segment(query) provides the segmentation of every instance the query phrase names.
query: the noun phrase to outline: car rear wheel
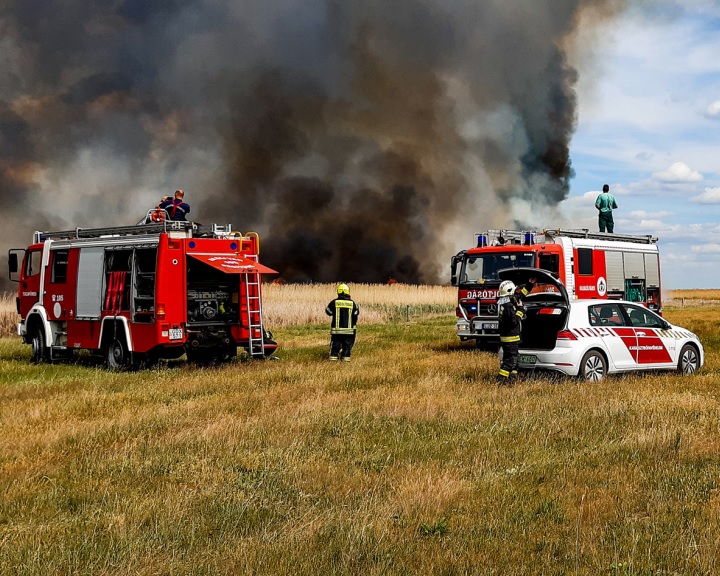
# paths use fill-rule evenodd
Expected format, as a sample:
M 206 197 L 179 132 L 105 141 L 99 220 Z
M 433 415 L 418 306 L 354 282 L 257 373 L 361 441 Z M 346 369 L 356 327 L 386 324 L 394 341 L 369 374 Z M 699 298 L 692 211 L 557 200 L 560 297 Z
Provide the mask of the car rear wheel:
M 583 380 L 592 381 L 600 381 L 607 375 L 607 366 L 604 357 L 598 351 L 592 350 L 585 354 L 581 362 L 578 376 Z
M 697 349 L 690 344 L 685 344 L 681 351 L 678 363 L 678 370 L 684 374 L 693 374 L 699 369 L 699 355 Z

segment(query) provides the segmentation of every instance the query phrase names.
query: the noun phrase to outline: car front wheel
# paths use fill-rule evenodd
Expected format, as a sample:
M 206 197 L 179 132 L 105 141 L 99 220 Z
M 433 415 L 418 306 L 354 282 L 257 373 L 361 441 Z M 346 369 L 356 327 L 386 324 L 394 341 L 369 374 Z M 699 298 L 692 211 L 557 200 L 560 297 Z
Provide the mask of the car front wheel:
M 607 366 L 604 357 L 597 351 L 591 350 L 585 354 L 581 362 L 578 376 L 583 380 L 592 381 L 600 381 L 607 375 Z
M 690 344 L 685 344 L 681 351 L 678 364 L 678 370 L 684 374 L 693 374 L 699 369 L 699 355 L 697 349 Z

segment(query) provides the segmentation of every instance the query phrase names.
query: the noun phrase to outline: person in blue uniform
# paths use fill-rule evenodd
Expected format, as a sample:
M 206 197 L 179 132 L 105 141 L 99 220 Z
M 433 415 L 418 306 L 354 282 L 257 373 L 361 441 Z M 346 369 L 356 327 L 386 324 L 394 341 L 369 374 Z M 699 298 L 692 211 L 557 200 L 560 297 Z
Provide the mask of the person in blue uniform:
M 174 197 L 167 196 L 163 198 L 157 207 L 166 211 L 170 220 L 177 221 L 185 221 L 187 215 L 190 211 L 190 206 L 184 202 L 184 190 L 176 190 Z

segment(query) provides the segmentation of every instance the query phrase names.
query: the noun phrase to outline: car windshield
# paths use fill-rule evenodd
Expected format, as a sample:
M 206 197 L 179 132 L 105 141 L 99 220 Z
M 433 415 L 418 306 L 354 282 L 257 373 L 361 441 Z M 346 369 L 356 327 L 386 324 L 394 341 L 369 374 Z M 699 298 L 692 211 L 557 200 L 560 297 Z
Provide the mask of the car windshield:
M 482 280 L 498 280 L 497 272 L 502 269 L 524 267 L 534 267 L 534 252 L 503 252 L 501 253 L 473 254 L 468 254 L 463 262 L 460 277 L 461 283 L 476 283 Z

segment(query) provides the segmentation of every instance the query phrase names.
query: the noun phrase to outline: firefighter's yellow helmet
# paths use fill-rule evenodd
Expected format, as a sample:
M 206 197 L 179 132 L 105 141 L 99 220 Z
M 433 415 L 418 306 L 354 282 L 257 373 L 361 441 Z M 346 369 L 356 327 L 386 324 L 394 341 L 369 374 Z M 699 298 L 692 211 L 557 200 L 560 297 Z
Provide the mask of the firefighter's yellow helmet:
M 349 295 L 350 293 L 349 288 L 346 284 L 342 283 L 337 286 L 337 291 L 338 295 L 343 295 L 341 294 Z
M 515 291 L 516 287 L 514 283 L 509 280 L 505 280 L 500 284 L 498 294 L 499 298 L 512 296 Z

